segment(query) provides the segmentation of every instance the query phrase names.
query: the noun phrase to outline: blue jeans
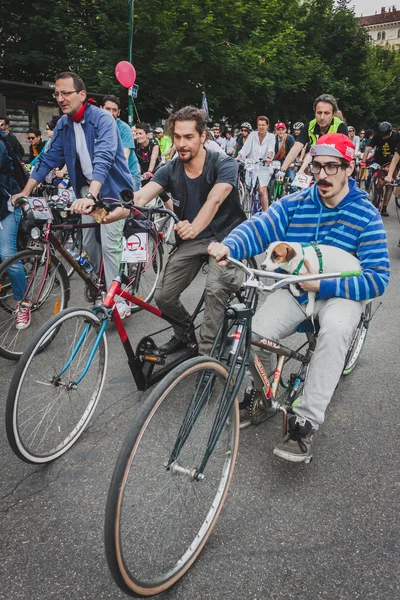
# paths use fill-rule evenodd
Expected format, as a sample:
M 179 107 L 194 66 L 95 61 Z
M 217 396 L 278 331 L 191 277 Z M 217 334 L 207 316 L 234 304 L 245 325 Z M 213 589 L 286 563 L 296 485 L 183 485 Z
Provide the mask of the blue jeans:
M 18 226 L 21 219 L 21 209 L 17 209 L 0 222 L 0 258 L 2 262 L 13 256 L 17 253 L 17 240 Z M 26 289 L 26 281 L 25 272 L 21 261 L 20 261 L 13 264 L 7 272 L 10 279 L 14 297 L 16 301 L 22 300 Z

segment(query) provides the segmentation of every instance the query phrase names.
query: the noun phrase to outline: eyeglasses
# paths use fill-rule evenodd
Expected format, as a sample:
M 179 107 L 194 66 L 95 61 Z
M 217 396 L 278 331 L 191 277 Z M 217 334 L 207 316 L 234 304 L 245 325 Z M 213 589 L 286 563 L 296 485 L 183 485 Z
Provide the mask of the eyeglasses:
M 348 130 L 349 132 L 353 132 L 356 130 L 349 128 Z
M 240 130 L 242 131 L 240 132 L 248 132 L 249 130 L 245 128 Z
M 338 172 L 339 168 L 343 168 L 343 165 L 340 163 L 328 163 L 324 165 L 319 164 L 321 163 L 316 162 L 312 162 L 310 165 L 310 170 L 312 174 L 319 174 L 323 168 L 323 171 L 324 169 L 326 175 L 336 175 Z
M 65 98 L 68 98 L 71 94 L 76 93 L 78 93 L 83 90 L 72 90 L 74 91 L 59 92 L 55 92 L 51 95 L 56 99 L 57 99 L 61 96 Z
M 35 137 L 32 137 L 28 136 L 27 139 L 30 140 L 30 141 L 35 139 Z

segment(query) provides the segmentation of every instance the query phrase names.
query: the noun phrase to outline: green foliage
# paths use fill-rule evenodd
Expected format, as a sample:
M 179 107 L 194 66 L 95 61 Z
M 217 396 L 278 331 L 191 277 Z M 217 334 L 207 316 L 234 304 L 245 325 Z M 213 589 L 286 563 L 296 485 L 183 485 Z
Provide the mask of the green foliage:
M 213 119 L 225 117 L 232 123 L 253 119 L 258 114 L 266 114 L 273 120 L 307 120 L 311 115 L 313 99 L 321 93 L 333 93 L 346 117 L 354 126 L 375 125 L 378 120 L 388 119 L 400 125 L 398 94 L 400 71 L 400 55 L 396 49 L 371 46 L 364 30 L 360 29 L 347 0 L 272 0 L 181 0 L 174 2 L 155 0 L 136 0 L 135 7 L 133 62 L 138 73 L 139 97 L 137 104 L 141 118 L 153 120 L 167 115 L 167 111 L 189 103 L 199 105 L 202 91 L 206 91 Z M 0 28 L 0 78 L 36 83 L 52 79 L 57 71 L 72 70 L 79 72 L 92 92 L 116 93 L 126 99 L 126 93 L 116 81 L 114 71 L 116 63 L 127 58 L 128 36 L 128 0 L 48 0 L 44 3 L 3 0 Z

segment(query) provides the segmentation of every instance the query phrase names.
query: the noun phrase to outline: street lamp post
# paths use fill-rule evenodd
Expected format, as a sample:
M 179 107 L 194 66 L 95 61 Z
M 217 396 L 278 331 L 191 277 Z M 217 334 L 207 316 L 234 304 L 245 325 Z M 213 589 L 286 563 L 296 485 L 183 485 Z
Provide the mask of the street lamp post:
M 134 11 L 134 0 L 129 0 L 129 30 L 128 53 L 128 60 L 132 65 L 133 45 L 133 33 Z M 134 100 L 131 93 L 128 92 L 128 123 L 131 128 L 134 123 Z

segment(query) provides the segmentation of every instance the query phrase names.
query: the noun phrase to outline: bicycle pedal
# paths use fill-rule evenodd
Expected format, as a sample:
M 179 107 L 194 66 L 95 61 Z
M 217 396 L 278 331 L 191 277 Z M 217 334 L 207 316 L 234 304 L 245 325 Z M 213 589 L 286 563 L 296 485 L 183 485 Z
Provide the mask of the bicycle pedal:
M 157 354 L 152 354 L 148 353 L 143 355 L 143 357 L 142 357 L 144 361 L 149 362 L 155 364 L 165 365 L 166 360 L 165 359 L 165 355 Z

